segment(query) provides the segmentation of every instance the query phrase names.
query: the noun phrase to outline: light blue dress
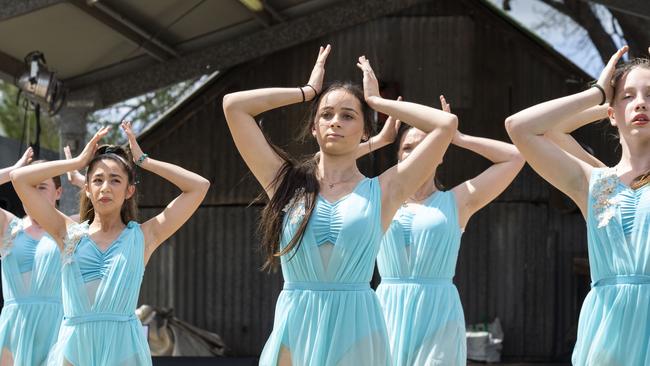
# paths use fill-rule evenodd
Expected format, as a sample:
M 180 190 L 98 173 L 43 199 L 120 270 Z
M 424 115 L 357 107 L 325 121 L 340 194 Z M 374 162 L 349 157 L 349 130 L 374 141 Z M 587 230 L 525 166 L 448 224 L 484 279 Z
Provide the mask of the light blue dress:
M 76 366 L 89 365 L 118 365 L 123 366 L 152 365 L 150 353 L 142 325 L 135 314 L 141 282 L 144 272 L 144 237 L 138 223 L 131 221 L 115 241 L 102 253 L 88 234 L 88 223 L 69 226 L 63 257 L 62 275 L 64 319 L 56 346 L 52 350 L 48 359 L 48 366 L 62 366 L 64 361 Z
M 3 352 L 11 352 L 14 365 L 39 365 L 44 362 L 51 347 L 55 342 L 63 314 L 61 302 L 61 260 L 60 251 L 55 241 L 49 235 L 43 235 L 40 240 L 36 240 L 28 235 L 23 229 L 23 220 L 16 218 L 11 221 L 4 235 L 0 253 L 2 260 L 2 289 L 4 304 L 0 317 L 0 340 L 2 344 Z
M 593 169 L 590 181 L 587 220 L 589 254 L 592 288 L 585 299 L 580 314 L 577 340 L 572 359 L 574 366 L 637 366 L 650 365 L 650 189 L 646 186 L 633 190 L 621 183 L 614 169 L 608 168 Z
M 282 271 L 285 282 L 284 287 L 277 301 L 273 331 L 265 346 L 260 359 L 260 365 L 276 365 L 281 347 L 285 347 L 291 354 L 293 365 L 343 366 L 390 365 L 390 355 L 385 325 L 380 306 L 374 291 L 369 286 L 382 234 L 381 221 L 381 189 L 377 178 L 370 179 L 364 178 L 352 192 L 332 204 L 319 196 L 299 248 L 281 258 Z M 285 248 L 300 224 L 305 212 L 301 194 L 297 192 L 295 198 L 287 206 L 280 246 Z
M 455 271 L 462 233 L 459 225 L 457 205 L 453 192 L 436 191 L 421 204 L 411 204 L 399 209 L 383 239 L 377 262 L 382 281 L 377 290 L 386 321 L 393 359 L 393 365 L 406 366 L 436 365 L 453 366 L 466 364 L 466 340 L 464 315 L 458 292 L 452 281 Z

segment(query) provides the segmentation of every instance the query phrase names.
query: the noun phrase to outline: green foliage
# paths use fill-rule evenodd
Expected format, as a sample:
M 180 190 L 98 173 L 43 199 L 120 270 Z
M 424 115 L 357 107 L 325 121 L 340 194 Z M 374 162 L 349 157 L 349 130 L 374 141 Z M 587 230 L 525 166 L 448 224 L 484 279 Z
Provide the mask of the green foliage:
M 179 100 L 194 90 L 203 83 L 203 78 L 200 78 L 178 83 L 116 104 L 105 109 L 94 112 L 88 118 L 88 131 L 89 135 L 93 134 L 102 127 L 108 125 L 112 126 L 110 133 L 102 140 L 106 143 L 115 144 L 122 144 L 126 142 L 126 138 L 119 126 L 120 122 L 124 120 L 131 121 L 135 132 L 138 133 L 152 122 L 156 120 L 160 117 Z
M 15 102 L 18 94 L 18 88 L 11 84 L 4 81 L 0 80 L 0 130 L 4 131 L 7 137 L 19 140 L 23 139 L 23 131 L 25 123 L 27 123 L 27 128 L 24 139 L 29 138 L 30 142 L 35 142 L 36 125 L 35 116 L 32 106 L 27 113 L 27 119 L 25 119 L 25 114 L 24 99 L 21 99 L 20 105 Z M 59 137 L 58 128 L 53 119 L 46 113 L 41 113 L 41 147 L 52 150 L 58 151 L 59 147 Z

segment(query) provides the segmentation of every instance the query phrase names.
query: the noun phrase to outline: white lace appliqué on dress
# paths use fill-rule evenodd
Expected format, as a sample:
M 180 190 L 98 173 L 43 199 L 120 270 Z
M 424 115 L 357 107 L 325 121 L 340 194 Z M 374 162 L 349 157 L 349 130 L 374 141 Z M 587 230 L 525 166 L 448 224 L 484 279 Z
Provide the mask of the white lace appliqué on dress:
M 22 219 L 14 218 L 9 224 L 2 241 L 2 245 L 0 248 L 0 257 L 3 258 L 10 254 L 13 246 L 14 239 L 23 228 Z
M 294 225 L 301 221 L 304 217 L 305 213 L 305 188 L 300 188 L 295 191 L 293 196 L 289 202 L 282 210 L 286 214 L 290 214 L 288 219 L 291 224 Z
M 616 213 L 616 207 L 619 202 L 618 197 L 611 197 L 615 192 L 619 179 L 614 168 L 610 168 L 603 173 L 594 184 L 592 190 L 592 195 L 594 199 L 593 209 L 597 219 L 598 219 L 598 228 L 605 227 Z
M 89 225 L 87 220 L 85 222 L 78 224 L 74 224 L 69 227 L 64 243 L 63 264 L 66 265 L 72 263 L 72 259 L 76 246 L 83 236 L 87 234 Z

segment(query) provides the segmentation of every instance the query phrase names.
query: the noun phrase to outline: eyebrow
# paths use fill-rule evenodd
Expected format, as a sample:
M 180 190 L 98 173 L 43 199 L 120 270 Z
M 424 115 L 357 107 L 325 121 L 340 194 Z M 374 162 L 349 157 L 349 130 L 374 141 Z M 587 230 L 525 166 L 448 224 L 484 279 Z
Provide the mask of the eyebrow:
M 117 177 L 121 178 L 124 177 L 119 174 L 113 173 L 111 173 L 110 172 L 109 177 Z M 105 175 L 102 173 L 96 173 L 92 176 L 95 177 L 102 177 Z
M 347 107 L 341 107 L 342 110 L 354 112 L 355 114 L 359 114 L 355 109 Z M 320 109 L 323 110 L 331 110 L 335 108 L 331 106 L 326 106 Z

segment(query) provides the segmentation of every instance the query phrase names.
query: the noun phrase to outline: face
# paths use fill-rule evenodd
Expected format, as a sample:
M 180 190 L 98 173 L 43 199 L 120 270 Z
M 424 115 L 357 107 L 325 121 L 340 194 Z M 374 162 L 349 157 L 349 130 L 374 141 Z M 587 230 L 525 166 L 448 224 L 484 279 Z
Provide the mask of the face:
M 119 213 L 125 200 L 131 197 L 136 188 L 128 183 L 128 177 L 127 173 L 119 163 L 110 159 L 104 159 L 97 162 L 89 173 L 86 185 L 86 195 L 90 199 L 96 213 L 105 215 L 110 214 L 115 212 Z
M 650 106 L 650 69 L 642 68 L 636 68 L 632 70 L 618 82 L 616 93 L 614 96 L 614 105 L 609 108 L 608 112 L 612 125 L 616 126 L 622 138 L 645 138 L 650 139 L 650 114 L 648 110 Z
M 400 142 L 398 153 L 398 161 L 402 161 L 408 157 L 415 147 L 419 145 L 426 135 L 424 132 L 415 128 L 409 128 L 403 135 Z
M 329 154 L 340 155 L 355 152 L 362 138 L 367 138 L 364 134 L 364 120 L 361 103 L 354 95 L 342 89 L 336 89 L 323 96 L 318 107 L 312 131 L 313 136 L 315 137 L 322 151 Z
M 36 187 L 39 193 L 45 200 L 53 206 L 56 206 L 56 201 L 60 199 L 62 192 L 62 188 L 60 187 L 57 188 L 54 180 L 50 178 L 38 184 Z

